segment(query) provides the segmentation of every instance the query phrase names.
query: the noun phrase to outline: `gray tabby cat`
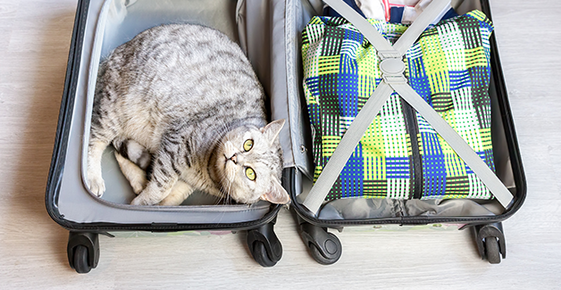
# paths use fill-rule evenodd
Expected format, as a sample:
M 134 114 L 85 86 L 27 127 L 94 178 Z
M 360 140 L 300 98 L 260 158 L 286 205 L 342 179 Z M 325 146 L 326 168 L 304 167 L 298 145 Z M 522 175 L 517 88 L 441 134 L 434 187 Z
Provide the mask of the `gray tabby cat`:
M 195 25 L 176 24 L 159 26 L 144 31 L 128 42 L 116 48 L 101 66 L 93 109 L 91 134 L 88 151 L 87 182 L 91 192 L 100 197 L 106 191 L 101 172 L 101 155 L 110 142 L 119 150 L 116 156 L 122 171 L 137 195 L 131 205 L 178 205 L 196 189 L 216 196 L 230 198 L 240 203 L 254 203 L 260 199 L 279 204 L 289 203 L 289 196 L 280 183 L 282 168 L 282 151 L 277 137 L 284 124 L 284 119 L 267 124 L 264 103 L 264 92 L 249 62 L 240 48 L 225 35 L 213 29 Z M 145 171 L 151 162 L 152 169 L 148 179 Z

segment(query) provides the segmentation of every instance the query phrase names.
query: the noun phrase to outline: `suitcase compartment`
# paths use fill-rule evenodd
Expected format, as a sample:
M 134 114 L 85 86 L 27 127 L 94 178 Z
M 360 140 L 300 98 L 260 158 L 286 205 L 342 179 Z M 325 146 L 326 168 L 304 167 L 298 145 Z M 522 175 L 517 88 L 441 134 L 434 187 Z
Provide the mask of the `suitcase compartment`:
M 181 206 L 169 207 L 155 206 L 144 207 L 128 205 L 134 195 L 127 181 L 120 172 L 111 149 L 106 150 L 103 157 L 102 168 L 107 190 L 101 199 L 93 196 L 83 181 L 94 91 L 99 63 L 117 46 L 131 39 L 140 32 L 157 25 L 171 23 L 192 23 L 212 27 L 221 31 L 238 43 L 246 53 L 265 89 L 272 107 L 286 103 L 287 67 L 295 67 L 286 64 L 285 1 L 227 0 L 206 1 L 178 0 L 159 1 L 145 0 L 81 0 L 78 5 L 57 132 L 56 140 L 46 194 L 46 204 L 48 212 L 55 221 L 71 231 L 68 246 L 69 263 L 79 272 L 87 272 L 96 266 L 99 255 L 98 233 L 127 230 L 166 231 L 195 230 L 240 230 L 249 229 L 248 245 L 255 259 L 263 266 L 272 266 L 281 258 L 282 248 L 273 231 L 273 226 L 280 206 L 262 202 L 251 205 L 217 205 L 217 200 L 204 194 L 194 194 Z M 287 167 L 294 167 L 295 161 L 290 148 L 292 144 L 289 135 L 291 124 L 298 123 L 301 115 L 295 114 L 292 119 L 288 118 L 287 109 L 278 109 L 271 108 L 271 119 L 287 118 L 281 137 Z
M 507 210 L 495 200 L 403 200 L 351 198 L 332 201 L 324 204 L 316 216 L 301 205 L 312 185 L 310 177 L 306 172 L 292 168 L 286 183 L 291 193 L 293 204 L 292 208 L 296 211 L 300 225 L 300 232 L 305 243 L 309 246 L 311 254 L 319 263 L 326 264 L 334 263 L 340 254 L 340 243 L 333 234 L 327 233 L 326 228 L 339 228 L 352 225 L 381 224 L 409 224 L 450 223 L 474 225 L 492 225 L 490 230 L 497 239 L 504 257 L 504 239 L 500 222 L 516 212 L 522 204 L 526 194 L 526 185 L 504 81 L 494 35 L 491 35 L 491 82 L 489 92 L 491 98 L 492 122 L 492 138 L 496 170 L 496 174 L 514 196 L 514 201 Z M 452 5 L 459 14 L 463 14 L 474 9 L 482 10 L 488 17 L 492 19 L 488 0 L 453 0 Z M 300 33 L 311 18 L 322 13 L 322 6 L 320 2 L 310 1 L 302 1 L 302 13 L 297 24 Z M 481 245 L 482 227 L 478 226 L 475 232 Z M 479 250 L 485 255 L 484 250 Z

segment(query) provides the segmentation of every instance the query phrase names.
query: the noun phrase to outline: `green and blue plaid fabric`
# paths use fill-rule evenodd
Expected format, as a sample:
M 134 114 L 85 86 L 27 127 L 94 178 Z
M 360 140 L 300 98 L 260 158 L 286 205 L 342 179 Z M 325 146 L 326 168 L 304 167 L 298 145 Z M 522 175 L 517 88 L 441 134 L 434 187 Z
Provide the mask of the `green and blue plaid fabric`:
M 488 199 L 492 197 L 489 191 L 471 170 L 425 120 L 394 92 L 369 127 L 325 200 L 358 197 L 368 198 L 425 199 L 469 198 Z M 465 15 L 443 21 L 425 31 L 418 40 L 408 51 L 404 60 L 406 67 L 405 74 L 411 87 L 431 105 L 463 138 L 485 162 L 494 171 L 491 137 L 491 106 L 488 91 L 490 79 L 490 49 L 489 38 L 493 28 L 489 19 L 481 11 L 473 11 Z M 377 52 L 356 28 L 343 18 L 313 17 L 303 32 L 302 52 L 304 71 L 304 90 L 312 127 L 316 180 L 347 129 L 382 79 Z M 393 44 L 408 26 L 369 19 L 370 23 L 387 39 Z

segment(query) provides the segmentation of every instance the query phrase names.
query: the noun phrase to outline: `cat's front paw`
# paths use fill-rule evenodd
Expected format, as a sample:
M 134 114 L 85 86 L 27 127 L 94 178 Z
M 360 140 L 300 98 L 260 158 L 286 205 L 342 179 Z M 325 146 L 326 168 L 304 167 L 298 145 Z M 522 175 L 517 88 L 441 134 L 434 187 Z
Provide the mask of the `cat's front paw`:
M 96 175 L 92 176 L 88 176 L 88 186 L 90 190 L 95 196 L 100 197 L 102 196 L 105 191 L 105 185 L 104 181 L 102 177 L 94 176 Z

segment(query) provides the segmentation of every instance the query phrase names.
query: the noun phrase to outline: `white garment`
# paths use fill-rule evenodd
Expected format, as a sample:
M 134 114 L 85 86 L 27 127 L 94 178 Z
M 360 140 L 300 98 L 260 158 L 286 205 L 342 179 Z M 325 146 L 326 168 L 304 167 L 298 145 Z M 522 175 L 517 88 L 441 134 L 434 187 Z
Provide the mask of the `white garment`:
M 412 2 L 416 2 L 413 7 L 408 5 L 404 7 L 404 10 L 402 18 L 402 24 L 411 24 L 423 11 L 432 1 L 433 0 L 422 0 L 418 1 L 414 1 Z M 449 9 L 446 9 L 444 13 L 438 17 L 436 22 L 438 22 L 446 12 Z M 389 2 L 393 2 L 395 1 L 391 1 Z
M 382 20 L 386 21 L 386 14 L 385 7 L 383 3 L 388 1 L 378 0 L 355 0 L 356 3 L 358 7 L 368 19 L 373 19 Z
M 389 2 L 390 6 L 403 6 L 414 7 L 420 0 L 390 0 L 386 2 Z M 421 2 L 424 1 L 422 0 L 421 0 Z
M 390 11 L 390 7 L 404 7 L 401 23 L 404 24 L 411 24 L 426 8 L 433 0 L 355 0 L 356 4 L 362 11 L 366 18 L 373 18 L 373 19 L 389 21 L 391 16 Z M 448 11 L 452 7 L 448 6 L 435 20 L 433 24 L 437 23 Z

